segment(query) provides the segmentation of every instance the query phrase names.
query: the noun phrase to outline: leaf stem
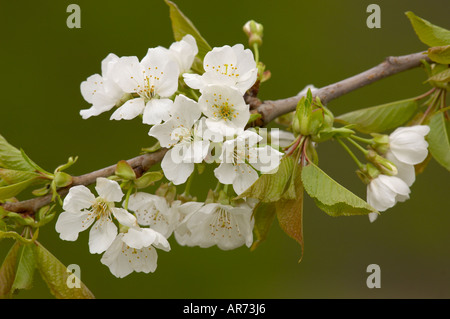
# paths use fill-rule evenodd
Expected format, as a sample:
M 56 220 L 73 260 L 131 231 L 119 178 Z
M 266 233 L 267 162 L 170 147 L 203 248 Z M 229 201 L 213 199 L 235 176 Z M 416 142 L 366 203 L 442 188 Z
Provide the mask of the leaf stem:
M 130 187 L 127 192 L 126 195 L 124 203 L 124 209 L 127 210 L 128 210 L 128 205 L 130 196 L 133 189 L 133 187 Z
M 433 88 L 425 93 L 414 98 L 412 99 L 416 101 L 417 101 L 422 99 L 428 96 L 433 93 L 436 89 L 434 86 Z
M 430 103 L 423 115 L 421 119 L 418 124 L 423 124 L 424 122 L 427 118 L 432 109 L 436 106 L 436 102 L 437 102 L 442 92 L 442 90 L 437 90 L 434 94 Z
M 189 196 L 190 194 L 190 189 L 192 184 L 192 180 L 194 179 L 195 172 L 195 168 L 194 170 L 187 180 L 185 189 L 183 193 L 183 196 Z
M 255 61 L 257 65 L 259 61 L 259 48 L 257 43 L 253 43 L 253 48 L 255 57 Z
M 351 138 L 357 141 L 358 141 L 371 145 L 375 143 L 373 139 L 368 139 L 360 137 L 356 135 L 351 135 Z
M 338 142 L 347 152 L 355 162 L 360 170 L 361 169 L 365 166 L 358 160 L 358 159 L 355 155 L 350 149 L 340 138 L 336 138 L 336 139 Z
M 352 136 L 351 136 L 346 139 L 350 142 L 364 154 L 367 154 L 368 152 L 368 150 L 364 148 L 355 141 L 354 141 Z

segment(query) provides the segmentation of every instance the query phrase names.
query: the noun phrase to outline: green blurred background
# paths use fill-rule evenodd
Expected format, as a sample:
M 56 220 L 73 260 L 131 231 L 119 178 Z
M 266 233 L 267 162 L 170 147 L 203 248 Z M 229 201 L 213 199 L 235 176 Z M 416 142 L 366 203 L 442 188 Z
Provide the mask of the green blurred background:
M 447 172 L 433 160 L 413 186 L 410 200 L 387 211 L 372 225 L 366 216 L 333 218 L 320 211 L 308 197 L 305 201 L 304 212 L 305 254 L 300 264 L 300 247 L 274 224 L 265 243 L 251 253 L 245 246 L 232 251 L 181 247 L 171 238 L 172 251 L 159 253 L 158 268 L 154 274 L 134 273 L 123 279 L 116 279 L 100 261 L 101 256 L 88 253 L 88 232 L 83 232 L 77 242 L 61 241 L 54 229 L 55 220 L 41 231 L 39 240 L 65 264 L 78 264 L 81 268 L 81 278 L 98 298 L 450 298 L 450 212 L 448 207 L 449 181 Z M 133 157 L 153 142 L 147 134 L 149 127 L 138 121 L 109 121 L 109 113 L 84 121 L 79 115 L 80 109 L 89 107 L 80 94 L 79 86 L 89 75 L 100 72 L 100 62 L 108 54 L 144 56 L 148 48 L 160 45 L 168 47 L 173 41 L 168 9 L 163 0 L 93 1 L 75 1 L 81 8 L 81 29 L 68 29 L 66 8 L 72 1 L 0 1 L 0 63 L 1 75 L 0 132 L 11 144 L 25 149 L 29 156 L 43 167 L 52 170 L 70 156 L 79 155 L 79 160 L 68 173 L 79 175 Z M 253 19 L 263 24 L 265 32 L 260 58 L 272 72 L 272 79 L 261 87 L 260 98 L 275 99 L 294 95 L 306 85 L 324 86 L 358 73 L 379 63 L 387 56 L 407 54 L 427 49 L 415 35 L 404 12 L 409 10 L 437 25 L 450 29 L 448 0 L 342 1 L 233 0 L 229 1 L 201 0 L 177 0 L 179 7 L 195 24 L 212 46 L 247 42 L 241 26 L 248 20 Z M 424 71 L 418 68 L 383 80 L 333 101 L 328 105 L 335 114 L 419 95 L 427 90 Z M 354 174 L 355 167 L 346 153 L 334 143 L 328 142 L 319 146 L 320 165 L 331 176 L 360 196 L 365 198 L 365 187 Z M 366 285 L 366 266 L 377 263 L 381 268 L 381 289 L 369 289 Z M 19 292 L 18 298 L 53 298 L 37 274 L 33 290 Z M 366 8 L 372 2 L 381 6 L 381 29 L 368 29 Z M 197 178 L 193 188 L 201 195 L 212 186 Z M 13 241 L 4 239 L 0 244 L 0 259 L 4 257 Z

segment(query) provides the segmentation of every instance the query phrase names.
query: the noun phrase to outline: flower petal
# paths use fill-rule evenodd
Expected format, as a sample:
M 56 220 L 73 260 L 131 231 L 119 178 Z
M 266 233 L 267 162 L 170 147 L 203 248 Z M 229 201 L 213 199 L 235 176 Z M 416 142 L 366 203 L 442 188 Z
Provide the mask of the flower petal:
M 122 241 L 123 235 L 122 233 L 117 235 L 115 239 L 108 249 L 106 250 L 101 259 L 101 263 L 109 267 L 110 270 L 113 275 L 119 278 L 123 278 L 133 272 L 133 268 L 129 259 L 127 255 L 124 254 L 126 250 L 128 253 L 125 243 Z
M 91 254 L 101 253 L 107 250 L 117 236 L 117 228 L 110 218 L 100 218 L 93 226 L 90 230 L 89 237 L 89 249 Z
M 386 154 L 386 159 L 387 159 L 393 163 L 397 168 L 398 172 L 396 176 L 401 179 L 410 187 L 414 183 L 415 179 L 415 172 L 414 165 L 407 164 L 398 160 L 395 156 L 390 150 Z
M 63 204 L 63 209 L 67 211 L 71 211 L 78 212 L 84 209 L 90 208 L 95 201 L 95 197 L 88 188 L 82 185 L 78 185 L 70 188 L 69 192 L 65 198 Z
M 243 164 L 237 164 L 236 167 L 237 170 L 236 177 L 233 182 L 233 188 L 237 194 L 238 196 L 242 193 L 252 185 L 258 178 L 258 174 L 250 165 L 242 163 Z
M 123 241 L 129 246 L 136 249 L 140 249 L 152 245 L 156 238 L 156 232 L 149 228 L 129 228 L 127 232 L 123 237 Z
M 139 91 L 145 85 L 144 80 L 145 71 L 143 66 L 140 63 L 137 57 L 133 56 L 128 57 L 121 57 L 115 64 L 110 73 L 110 76 L 115 83 L 125 92 L 130 93 L 135 93 Z
M 145 75 L 149 77 L 150 85 L 154 85 L 155 93 L 164 98 L 169 97 L 175 93 L 178 87 L 178 77 L 180 72 L 178 62 L 173 58 L 171 53 L 168 50 L 161 47 L 154 48 L 150 48 L 145 56 L 142 60 L 141 63 L 145 71 Z
M 145 107 L 145 103 L 143 99 L 141 98 L 137 98 L 126 101 L 122 106 L 121 106 L 111 115 L 110 119 L 113 120 L 123 120 L 121 119 L 129 120 L 133 119 L 143 113 Z
M 59 215 L 55 227 L 56 231 L 60 234 L 60 238 L 64 240 L 70 241 L 74 241 L 78 239 L 79 232 L 86 230 L 95 220 L 94 216 L 89 212 L 79 212 L 65 211 Z
M 115 181 L 106 178 L 100 177 L 96 179 L 96 184 L 95 188 L 98 193 L 100 197 L 109 202 L 117 202 L 121 201 L 121 200 L 124 195 L 121 189 L 119 184 Z
M 112 213 L 116 219 L 117 219 L 120 224 L 129 227 L 138 226 L 136 217 L 130 213 L 126 210 L 121 208 L 112 208 Z
M 146 105 L 143 114 L 143 123 L 145 124 L 152 125 L 161 123 L 161 121 L 165 121 L 169 120 L 170 116 L 170 111 L 174 103 L 169 99 L 151 99 Z
M 183 149 L 175 147 L 169 150 L 165 155 L 161 163 L 161 166 L 163 170 L 165 177 L 171 181 L 176 185 L 183 184 L 192 173 L 194 169 L 194 163 L 183 163 L 183 154 L 178 153 Z
M 222 162 L 214 171 L 214 176 L 218 179 L 220 183 L 225 184 L 232 184 L 236 177 L 237 173 L 237 169 L 234 164 Z

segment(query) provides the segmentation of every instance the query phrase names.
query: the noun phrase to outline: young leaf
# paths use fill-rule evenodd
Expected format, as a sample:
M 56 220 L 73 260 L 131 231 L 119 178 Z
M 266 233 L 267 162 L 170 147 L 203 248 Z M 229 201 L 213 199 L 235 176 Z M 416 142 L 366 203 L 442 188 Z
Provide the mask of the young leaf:
M 198 49 L 198 56 L 202 61 L 207 52 L 209 52 L 212 48 L 201 35 L 194 25 L 180 10 L 176 4 L 168 0 L 164 0 L 170 9 L 170 17 L 175 40 L 180 41 L 184 36 L 188 34 L 192 35 L 195 39 L 197 43 Z
M 254 232 L 256 239 L 253 243 L 251 247 L 251 251 L 255 250 L 267 237 L 269 231 L 273 223 L 274 219 L 276 215 L 275 206 L 273 203 L 265 203 L 259 202 L 254 209 L 253 217 L 255 220 L 254 228 Z
M 331 178 L 317 166 L 311 163 L 302 169 L 302 179 L 304 187 L 309 196 L 314 199 L 318 207 L 331 216 L 338 216 L 361 215 L 367 214 L 371 212 L 376 212 L 376 210 L 363 200 L 339 184 Z
M 381 132 L 398 127 L 410 120 L 417 111 L 418 107 L 417 102 L 413 99 L 408 99 L 371 107 L 370 107 L 354 111 L 338 116 L 335 120 L 338 122 L 346 125 L 351 124 L 355 124 L 355 129 L 364 133 L 376 133 Z
M 441 82 L 445 83 L 450 82 L 450 68 L 448 68 L 443 71 L 436 74 L 429 78 L 427 81 Z
M 34 168 L 24 159 L 20 150 L 14 147 L 8 143 L 4 137 L 0 135 L 0 167 L 16 170 L 23 171 L 34 171 Z
M 246 197 L 259 199 L 261 201 L 265 203 L 274 202 L 280 199 L 283 194 L 288 183 L 291 177 L 294 165 L 294 160 L 291 156 L 286 156 L 280 160 L 280 164 L 276 173 L 272 174 L 265 174 L 261 175 L 255 183 L 249 188 L 236 198 L 242 198 Z
M 448 46 L 442 46 L 429 48 L 428 51 L 428 56 L 432 61 L 443 64 L 450 64 L 450 45 L 446 45 Z
M 406 14 L 410 21 L 416 33 L 421 41 L 425 44 L 431 47 L 439 46 L 443 46 L 450 45 L 450 31 L 435 25 L 434 25 L 428 21 L 417 16 L 412 12 L 408 11 Z
M 429 150 L 434 159 L 441 165 L 445 168 L 450 171 L 450 124 L 445 118 L 443 112 L 438 112 L 432 116 L 428 124 L 430 128 L 430 131 L 426 138 L 429 144 Z
M 136 175 L 133 169 L 127 161 L 123 160 L 122 160 L 118 162 L 118 163 L 115 170 L 115 175 L 116 175 L 125 180 L 134 180 L 136 179 Z
M 144 174 L 139 178 L 134 181 L 134 185 L 139 189 L 148 187 L 156 182 L 160 180 L 164 177 L 163 173 L 156 171 L 149 171 L 151 172 L 147 172 Z
M 276 212 L 280 227 L 283 229 L 286 234 L 295 240 L 300 244 L 303 256 L 304 251 L 303 228 L 303 189 L 301 167 L 300 165 L 295 171 L 295 176 L 293 176 L 291 185 L 295 190 L 296 195 L 294 198 L 285 196 L 275 203 L 276 207 Z M 301 257 L 299 261 L 301 261 Z
M 66 281 L 71 273 L 67 272 L 67 268 L 54 256 L 38 242 L 36 242 L 37 246 L 34 246 L 34 250 L 37 267 L 43 279 L 49 288 L 51 293 L 58 299 L 93 299 L 95 298 L 91 291 L 80 281 L 80 288 L 69 288 Z
M 14 282 L 11 289 L 11 293 L 13 293 L 17 290 L 22 289 L 28 289 L 32 288 L 33 279 L 35 268 L 35 260 L 33 252 L 34 244 L 28 244 L 26 245 L 22 245 L 18 253 L 17 260 L 17 268 L 15 277 Z
M 21 247 L 21 243 L 16 242 L 15 243 L 10 250 L 4 260 L 0 269 L 0 299 L 9 298 L 11 295 L 11 290 L 16 276 L 17 260 L 18 253 Z
M 14 184 L 0 187 L 0 200 L 4 199 L 8 199 L 13 197 L 15 196 L 30 186 L 37 183 L 40 179 L 39 177 L 35 177 L 31 179 L 30 179 Z
M 41 176 L 37 173 L 28 171 L 21 171 L 10 169 L 0 168 L 0 178 L 8 185 L 14 184 Z

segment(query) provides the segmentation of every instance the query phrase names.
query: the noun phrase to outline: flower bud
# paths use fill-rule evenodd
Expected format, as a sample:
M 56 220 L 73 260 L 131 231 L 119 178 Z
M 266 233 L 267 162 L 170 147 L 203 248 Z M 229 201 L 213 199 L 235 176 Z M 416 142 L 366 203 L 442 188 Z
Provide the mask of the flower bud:
M 310 90 L 308 90 L 307 98 L 302 97 L 297 106 L 295 117 L 293 124 L 293 131 L 299 133 L 304 136 L 316 135 L 318 133 L 324 122 L 324 116 L 322 108 L 317 108 L 313 110 L 312 99 L 312 95 Z
M 393 176 L 398 174 L 398 172 L 397 168 L 392 162 L 381 156 L 376 152 L 373 150 L 369 150 L 367 154 L 366 153 L 366 158 L 378 168 L 381 173 L 386 175 Z
M 253 20 L 249 20 L 243 27 L 243 31 L 245 32 L 249 39 L 249 46 L 252 47 L 255 43 L 259 46 L 263 45 L 262 44 L 263 30 L 263 26 Z

